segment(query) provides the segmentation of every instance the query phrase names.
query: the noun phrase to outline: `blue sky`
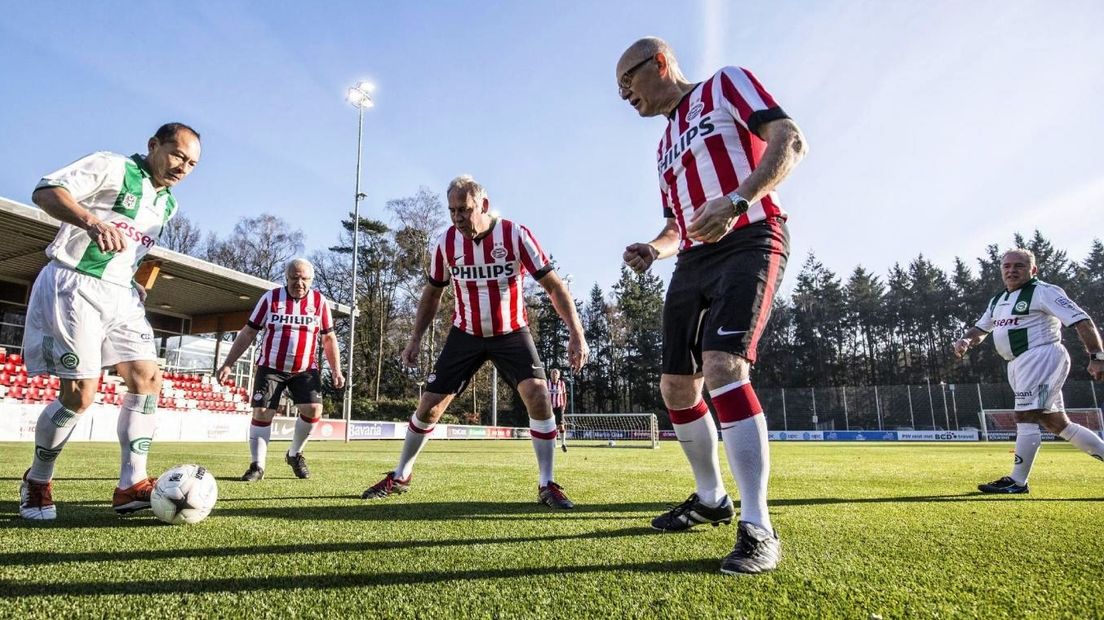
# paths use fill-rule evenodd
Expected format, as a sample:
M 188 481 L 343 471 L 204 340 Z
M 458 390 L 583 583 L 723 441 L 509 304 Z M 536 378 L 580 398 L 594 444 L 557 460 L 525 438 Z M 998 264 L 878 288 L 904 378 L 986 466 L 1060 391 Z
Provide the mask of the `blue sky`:
M 641 118 L 616 96 L 614 65 L 623 48 L 642 35 L 661 35 L 673 45 L 689 78 L 702 79 L 726 63 L 750 67 L 806 133 L 811 153 L 779 191 L 791 216 L 792 254 L 787 290 L 808 251 L 842 275 L 860 264 L 878 274 L 921 253 L 946 268 L 956 256 L 977 257 L 988 243 L 1008 244 L 1014 231 L 1041 231 L 1079 259 L 1102 232 L 1104 205 L 1104 126 L 1098 110 L 1104 94 L 1104 3 L 1096 2 L 699 2 L 369 2 L 19 3 L 6 7 L 0 28 L 0 195 L 27 203 L 37 177 L 95 149 L 134 153 L 161 122 L 181 119 L 202 131 L 204 150 L 199 168 L 177 191 L 184 211 L 205 229 L 225 234 L 241 216 L 272 212 L 305 231 L 309 250 L 324 248 L 337 238 L 339 219 L 352 208 L 357 113 L 343 99 L 346 88 L 361 78 L 377 83 L 376 106 L 365 115 L 364 214 L 380 218 L 385 200 L 412 194 L 423 184 L 440 192 L 457 173 L 472 173 L 487 186 L 493 205 L 507 217 L 528 225 L 574 280 L 578 298 L 595 282 L 607 290 L 617 277 L 623 246 L 648 239 L 662 226 L 653 159 L 663 120 Z

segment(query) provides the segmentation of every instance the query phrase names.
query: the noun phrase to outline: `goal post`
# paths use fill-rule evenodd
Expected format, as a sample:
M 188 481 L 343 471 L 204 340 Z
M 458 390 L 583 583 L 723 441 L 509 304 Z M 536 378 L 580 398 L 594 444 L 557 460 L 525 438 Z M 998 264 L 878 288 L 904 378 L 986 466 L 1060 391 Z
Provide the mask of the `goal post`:
M 982 422 L 984 435 L 989 439 L 1013 439 L 1016 433 L 1015 411 L 1011 409 L 983 409 L 983 415 Z M 1100 435 L 1104 428 L 1104 416 L 1100 408 L 1067 408 L 1065 412 L 1071 422 L 1079 424 Z M 1044 436 L 1050 438 L 1049 434 L 1044 431 Z
M 655 449 L 659 447 L 659 432 L 657 416 L 652 413 L 588 413 L 586 414 L 564 414 L 564 423 L 568 445 L 579 446 L 637 447 Z

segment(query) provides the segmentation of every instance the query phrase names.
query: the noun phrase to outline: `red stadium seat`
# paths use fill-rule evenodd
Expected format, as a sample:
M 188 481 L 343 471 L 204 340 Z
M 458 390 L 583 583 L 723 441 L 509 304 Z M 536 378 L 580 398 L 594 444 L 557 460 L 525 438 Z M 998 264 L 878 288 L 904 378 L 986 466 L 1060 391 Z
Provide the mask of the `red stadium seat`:
M 18 354 L 11 354 L 7 356 L 7 361 L 12 363 L 18 366 L 23 363 L 23 357 Z

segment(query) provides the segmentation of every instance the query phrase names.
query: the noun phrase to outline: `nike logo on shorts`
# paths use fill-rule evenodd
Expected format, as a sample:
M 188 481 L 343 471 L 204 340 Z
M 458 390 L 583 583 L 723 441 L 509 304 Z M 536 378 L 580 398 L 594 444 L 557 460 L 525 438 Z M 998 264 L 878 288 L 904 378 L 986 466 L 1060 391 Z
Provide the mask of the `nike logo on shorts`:
M 716 332 L 718 336 L 727 336 L 741 334 L 748 332 L 746 330 L 724 331 L 723 327 L 718 327 L 717 332 Z

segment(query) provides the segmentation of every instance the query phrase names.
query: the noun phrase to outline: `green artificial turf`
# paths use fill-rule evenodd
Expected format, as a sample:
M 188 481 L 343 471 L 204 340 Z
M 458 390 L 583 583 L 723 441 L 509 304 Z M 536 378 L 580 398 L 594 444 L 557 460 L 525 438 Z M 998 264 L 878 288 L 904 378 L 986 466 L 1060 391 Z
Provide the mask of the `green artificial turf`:
M 410 494 L 366 502 L 359 494 L 395 464 L 398 442 L 311 443 L 306 450 L 313 478 L 296 480 L 280 457 L 287 444 L 273 443 L 265 481 L 249 484 L 234 480 L 248 466 L 248 448 L 243 444 L 155 444 L 151 454 L 151 473 L 185 461 L 206 465 L 220 480 L 220 499 L 211 517 L 196 526 L 165 526 L 148 513 L 118 519 L 109 508 L 119 450 L 114 444 L 70 443 L 59 460 L 54 492 L 60 514 L 54 523 L 27 523 L 18 518 L 18 481 L 32 454 L 30 443 L 0 445 L 0 618 L 63 617 L 537 617 L 662 618 L 823 617 L 872 618 L 929 617 L 1088 618 L 1104 616 L 1104 466 L 1064 443 L 1045 443 L 1036 461 L 1029 496 L 981 496 L 975 484 L 1007 474 L 1012 444 L 774 443 L 771 514 L 783 541 L 783 563 L 776 573 L 750 577 L 723 576 L 718 562 L 733 547 L 734 525 L 665 535 L 650 530 L 649 519 L 692 492 L 692 476 L 676 443 L 664 443 L 659 450 L 581 447 L 557 456 L 557 478 L 579 507 L 556 513 L 536 503 L 535 461 L 528 441 L 435 441 L 427 445 L 419 460 Z

